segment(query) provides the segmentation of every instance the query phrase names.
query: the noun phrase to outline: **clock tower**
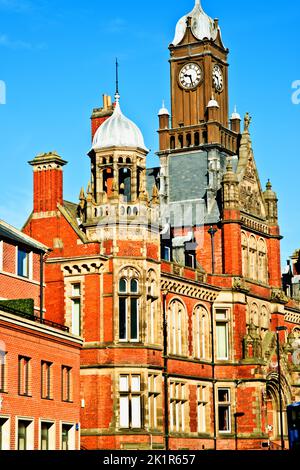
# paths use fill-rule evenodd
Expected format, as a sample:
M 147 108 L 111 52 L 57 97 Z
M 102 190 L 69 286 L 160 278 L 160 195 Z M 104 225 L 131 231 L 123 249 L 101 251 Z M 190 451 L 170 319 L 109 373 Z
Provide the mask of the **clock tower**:
M 211 18 L 204 12 L 200 0 L 196 0 L 193 10 L 178 21 L 174 38 L 170 46 L 171 92 L 171 117 L 164 106 L 159 113 L 159 128 L 160 146 L 158 154 L 161 161 L 161 191 L 163 212 L 167 214 L 171 203 L 182 203 L 189 201 L 201 208 L 205 223 L 219 222 L 220 214 L 217 199 L 221 189 L 221 181 L 226 169 L 226 158 L 237 156 L 240 137 L 240 116 L 235 112 L 229 121 L 228 72 L 228 49 L 224 46 L 218 21 Z M 194 213 L 196 208 L 191 208 L 190 212 Z M 197 222 L 192 220 L 193 225 Z

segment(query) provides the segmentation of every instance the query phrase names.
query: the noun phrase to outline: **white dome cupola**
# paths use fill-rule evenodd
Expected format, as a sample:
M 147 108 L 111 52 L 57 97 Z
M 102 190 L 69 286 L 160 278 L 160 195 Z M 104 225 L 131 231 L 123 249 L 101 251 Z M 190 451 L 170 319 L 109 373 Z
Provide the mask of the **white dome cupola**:
M 192 11 L 181 18 L 178 22 L 176 28 L 175 36 L 172 44 L 175 46 L 179 45 L 183 39 L 187 30 L 188 18 L 191 18 L 191 29 L 193 34 L 198 40 L 202 40 L 207 39 L 215 41 L 217 39 L 219 28 L 217 23 L 205 13 L 201 5 L 200 0 L 195 0 L 195 5 Z
M 118 93 L 116 95 L 116 103 L 114 111 L 111 117 L 104 122 L 98 129 L 95 134 L 92 147 L 95 150 L 105 149 L 110 147 L 127 148 L 139 148 L 147 152 L 149 151 L 145 145 L 143 136 L 140 130 L 134 122 L 125 117 L 121 110 L 119 101 L 120 97 Z

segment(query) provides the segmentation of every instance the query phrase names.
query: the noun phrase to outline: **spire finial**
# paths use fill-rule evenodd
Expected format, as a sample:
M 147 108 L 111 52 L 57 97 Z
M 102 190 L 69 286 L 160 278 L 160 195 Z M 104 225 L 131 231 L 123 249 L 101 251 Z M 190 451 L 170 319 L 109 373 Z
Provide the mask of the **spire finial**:
M 228 158 L 227 163 L 226 170 L 227 172 L 231 172 L 233 171 L 233 167 L 231 158 Z
M 119 65 L 117 57 L 116 60 L 116 88 L 115 99 L 117 104 L 118 104 L 120 99 L 119 88 Z
M 272 190 L 272 185 L 270 180 L 269 178 L 266 186 L 267 190 Z

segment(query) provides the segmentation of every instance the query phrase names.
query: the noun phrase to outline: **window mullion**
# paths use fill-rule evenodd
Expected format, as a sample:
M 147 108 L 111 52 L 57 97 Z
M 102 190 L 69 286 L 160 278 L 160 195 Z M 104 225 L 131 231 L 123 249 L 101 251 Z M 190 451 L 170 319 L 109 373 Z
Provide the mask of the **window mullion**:
M 127 307 L 127 311 L 126 320 L 127 318 L 126 325 L 126 339 L 129 343 L 131 340 L 131 295 L 128 295 L 127 299 L 126 300 Z

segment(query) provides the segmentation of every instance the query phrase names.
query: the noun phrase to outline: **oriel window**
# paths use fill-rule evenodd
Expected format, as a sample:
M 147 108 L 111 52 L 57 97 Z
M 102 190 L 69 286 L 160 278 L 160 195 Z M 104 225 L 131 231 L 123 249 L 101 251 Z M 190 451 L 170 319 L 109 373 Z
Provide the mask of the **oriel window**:
M 152 374 L 148 376 L 148 420 L 149 428 L 154 430 L 158 428 L 158 404 L 160 397 L 160 392 L 159 379 L 158 375 Z
M 72 304 L 72 334 L 77 336 L 81 336 L 82 331 L 81 320 L 81 285 L 82 284 L 78 283 L 72 285 L 72 296 L 71 300 Z
M 139 283 L 137 279 L 128 279 L 122 278 L 119 282 L 119 340 L 123 342 L 139 342 Z
M 207 421 L 208 399 L 208 390 L 207 386 L 203 385 L 199 385 L 197 388 L 197 406 L 198 428 L 198 432 L 199 434 L 208 432 L 207 431 L 207 427 L 206 423 Z
M 218 360 L 229 360 L 229 326 L 228 311 L 225 309 L 216 309 L 216 325 L 217 357 Z
M 125 429 L 140 429 L 142 426 L 142 413 L 141 390 L 141 379 L 140 375 L 121 375 L 119 378 L 119 424 L 120 428 Z
M 219 389 L 218 390 L 218 424 L 219 432 L 222 433 L 230 433 L 231 431 L 231 410 L 230 393 L 230 389 L 226 388 L 221 388 Z
M 185 420 L 187 403 L 186 394 L 186 386 L 184 383 L 172 382 L 170 384 L 170 428 L 171 432 L 184 433 L 185 431 Z

